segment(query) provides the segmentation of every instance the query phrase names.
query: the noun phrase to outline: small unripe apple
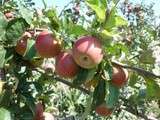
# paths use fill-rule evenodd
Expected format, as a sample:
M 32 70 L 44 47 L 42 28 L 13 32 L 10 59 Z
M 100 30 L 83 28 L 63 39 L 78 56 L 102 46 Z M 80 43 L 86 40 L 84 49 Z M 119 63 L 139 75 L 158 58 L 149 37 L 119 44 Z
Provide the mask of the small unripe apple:
M 44 109 L 42 104 L 41 103 L 37 103 L 36 106 L 35 113 L 34 120 L 44 120 L 44 116 L 43 115 Z
M 56 57 L 56 61 L 55 70 L 58 75 L 65 78 L 72 78 L 76 76 L 79 70 L 79 67 L 75 62 L 72 56 L 73 55 L 67 52 L 62 52 L 57 56 Z
M 54 116 L 50 113 L 46 112 L 43 112 L 44 120 L 55 120 Z
M 113 67 L 112 80 L 111 79 L 112 84 L 118 87 L 121 87 L 125 85 L 128 79 L 128 71 L 125 69 L 119 66 L 115 65 Z
M 55 36 L 53 36 L 53 34 L 48 31 L 44 31 L 42 32 L 38 35 L 36 40 L 35 47 L 39 55 L 44 58 L 49 58 L 54 57 L 59 54 L 59 53 L 61 49 L 60 45 L 57 40 Z
M 111 115 L 112 111 L 112 109 L 109 109 L 105 103 L 98 105 L 95 110 L 96 113 L 102 116 L 106 116 Z
M 7 19 L 15 18 L 14 17 L 14 16 L 12 12 L 7 12 L 4 14 Z
M 27 46 L 27 42 L 28 38 L 31 38 L 32 37 L 30 33 L 29 32 L 25 32 L 22 36 L 20 40 L 18 41 L 16 46 L 15 49 L 18 54 L 23 56 L 26 50 Z
M 100 41 L 96 38 L 92 36 L 84 36 L 80 38 L 75 42 L 75 43 L 73 47 L 73 57 L 76 63 L 83 68 L 84 68 L 88 69 L 93 68 L 100 63 L 103 58 L 103 54 L 102 47 Z

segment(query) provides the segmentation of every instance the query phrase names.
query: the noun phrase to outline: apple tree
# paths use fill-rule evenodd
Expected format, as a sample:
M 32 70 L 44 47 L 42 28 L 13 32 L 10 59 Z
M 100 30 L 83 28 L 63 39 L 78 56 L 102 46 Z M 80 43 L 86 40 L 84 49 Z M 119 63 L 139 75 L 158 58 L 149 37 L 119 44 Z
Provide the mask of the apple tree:
M 66 120 L 71 119 L 83 120 L 128 119 L 138 119 L 140 118 L 148 120 L 160 118 L 160 55 L 159 26 L 153 23 L 155 16 L 151 5 L 149 6 L 130 3 L 126 0 L 122 2 L 118 0 L 71 0 L 61 11 L 57 11 L 56 7 L 48 7 L 46 2 L 43 0 L 44 8 L 40 9 L 35 8 L 35 3 L 31 0 L 18 1 L 14 0 L 2 0 L 0 3 L 0 77 L 0 120 L 49 120 L 62 119 Z

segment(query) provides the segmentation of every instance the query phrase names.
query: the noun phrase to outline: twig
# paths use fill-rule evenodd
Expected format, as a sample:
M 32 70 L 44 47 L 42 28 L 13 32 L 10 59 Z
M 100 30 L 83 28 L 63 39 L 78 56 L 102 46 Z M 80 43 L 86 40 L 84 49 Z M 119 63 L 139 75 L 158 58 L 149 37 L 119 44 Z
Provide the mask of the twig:
M 66 8 L 72 3 L 73 3 L 73 0 L 71 1 L 67 4 L 64 6 L 64 7 L 61 11 L 58 17 L 61 17 Z
M 66 80 L 62 79 L 58 77 L 55 77 L 56 80 L 65 84 L 73 88 L 75 88 L 89 95 L 91 92 L 88 90 L 87 90 L 84 88 L 80 86 L 76 86 L 72 83 Z
M 145 70 L 141 68 L 130 66 L 120 63 L 116 61 L 112 61 L 112 64 L 115 64 L 124 68 L 129 69 L 130 69 L 137 72 L 139 74 L 145 77 L 159 78 L 160 78 L 160 75 L 157 75 L 149 71 Z
M 47 30 L 48 29 L 39 28 L 35 28 L 31 29 L 32 28 L 26 30 L 29 31 L 37 31 L 35 32 L 39 31 L 39 32 Z
M 46 4 L 45 0 L 42 0 L 44 7 L 45 10 L 47 8 L 47 4 Z

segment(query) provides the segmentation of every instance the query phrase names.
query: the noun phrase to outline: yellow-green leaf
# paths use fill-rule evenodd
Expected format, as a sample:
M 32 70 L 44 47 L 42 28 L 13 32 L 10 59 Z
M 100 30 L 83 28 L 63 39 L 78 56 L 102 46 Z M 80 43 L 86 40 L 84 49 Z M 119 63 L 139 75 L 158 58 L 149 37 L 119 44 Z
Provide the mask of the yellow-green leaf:
M 94 10 L 100 22 L 104 22 L 105 18 L 106 8 L 106 4 L 105 0 L 87 0 L 86 3 L 92 10 Z

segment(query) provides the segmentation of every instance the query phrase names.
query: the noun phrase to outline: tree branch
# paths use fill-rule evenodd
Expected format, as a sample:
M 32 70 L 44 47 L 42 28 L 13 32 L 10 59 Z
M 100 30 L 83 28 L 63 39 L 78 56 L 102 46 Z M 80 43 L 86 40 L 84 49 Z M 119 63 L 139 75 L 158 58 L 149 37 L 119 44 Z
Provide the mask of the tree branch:
M 73 0 L 71 1 L 67 4 L 64 6 L 64 7 L 61 11 L 58 17 L 61 17 L 66 8 L 72 3 L 73 3 Z
M 145 70 L 141 68 L 130 66 L 120 63 L 116 61 L 112 61 L 112 64 L 114 64 L 122 67 L 128 69 L 135 71 L 140 75 L 144 76 L 145 77 L 159 78 L 160 78 L 160 75 L 157 75 L 149 71 Z

